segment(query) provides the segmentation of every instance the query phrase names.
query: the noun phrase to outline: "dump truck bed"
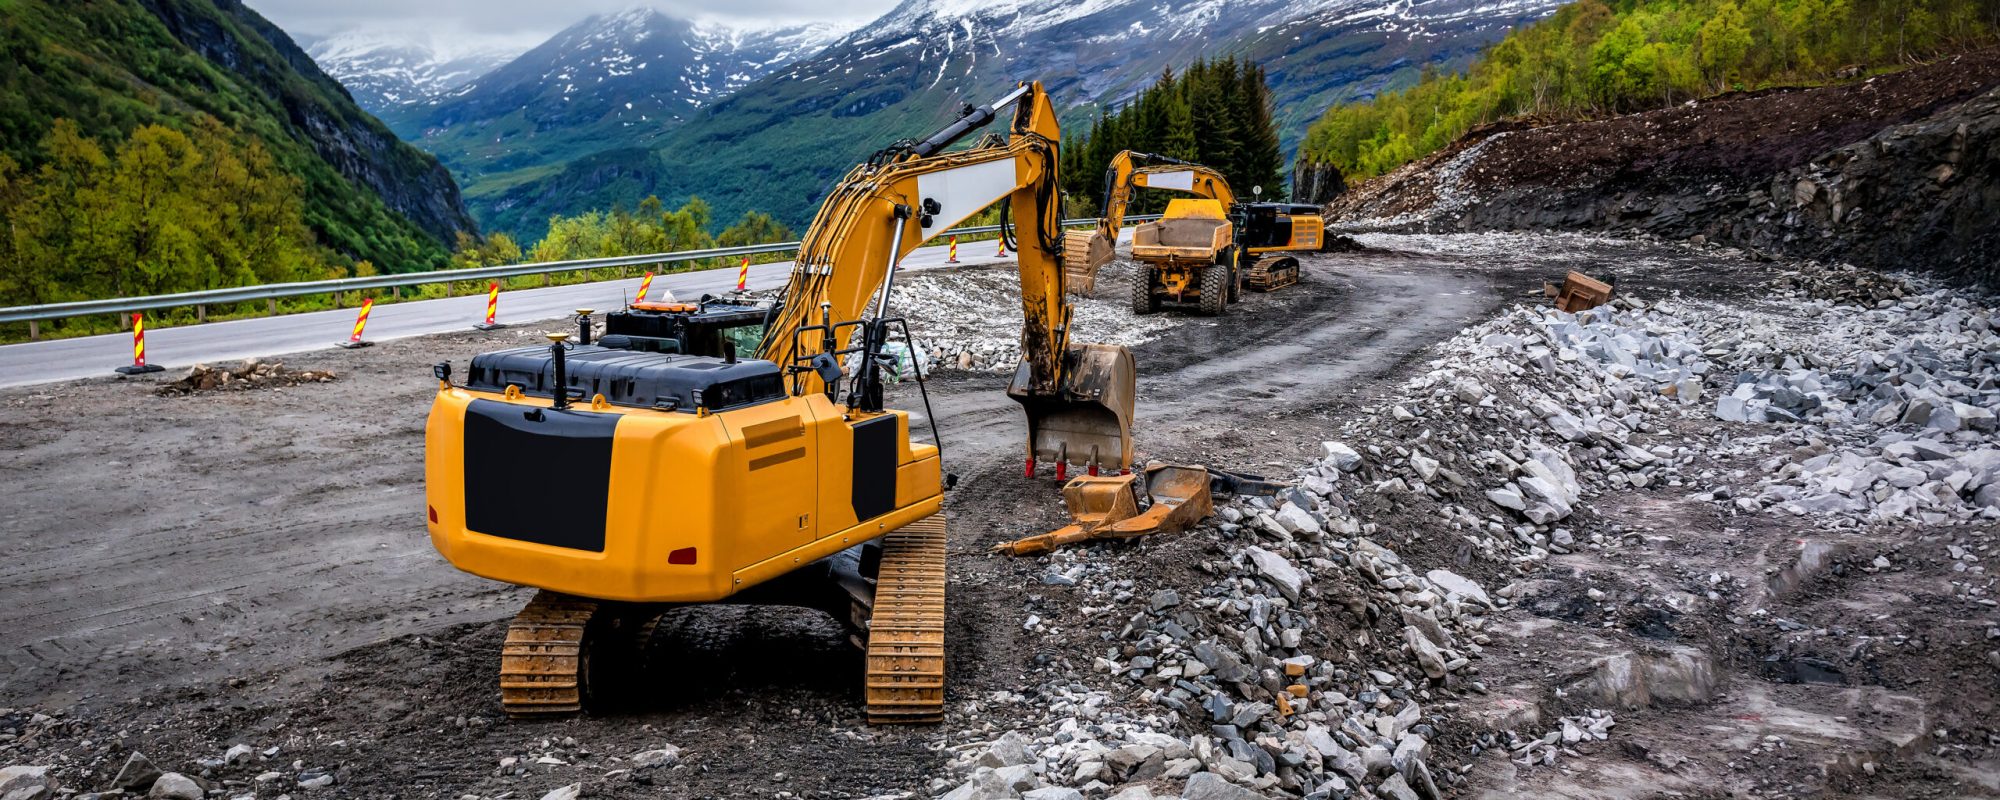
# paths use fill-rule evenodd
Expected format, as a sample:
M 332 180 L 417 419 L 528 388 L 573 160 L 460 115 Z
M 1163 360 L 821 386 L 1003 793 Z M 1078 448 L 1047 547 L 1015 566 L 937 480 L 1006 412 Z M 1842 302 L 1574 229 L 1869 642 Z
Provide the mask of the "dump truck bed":
M 1210 261 L 1233 240 L 1233 225 L 1225 219 L 1193 218 L 1167 218 L 1142 225 L 1135 230 L 1132 248 L 1133 259 L 1141 261 Z

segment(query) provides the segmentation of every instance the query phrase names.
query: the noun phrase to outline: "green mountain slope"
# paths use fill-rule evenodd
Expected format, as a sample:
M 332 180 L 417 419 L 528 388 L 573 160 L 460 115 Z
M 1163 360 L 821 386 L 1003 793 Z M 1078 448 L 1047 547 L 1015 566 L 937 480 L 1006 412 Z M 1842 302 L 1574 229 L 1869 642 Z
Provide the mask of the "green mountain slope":
M 262 144 L 282 171 L 301 180 L 306 222 L 324 243 L 350 257 L 368 260 L 386 272 L 442 267 L 446 257 L 445 242 L 474 227 L 450 175 L 432 157 L 398 141 L 385 126 L 359 109 L 337 83 L 325 76 L 288 36 L 237 0 L 0 0 L 0 49 L 7 65 L 0 73 L 0 152 L 32 171 L 46 156 L 38 146 L 58 119 L 74 120 L 84 136 L 113 143 L 149 123 L 192 132 L 203 115 L 214 117 L 237 135 Z
M 1667 107 L 1727 91 L 1783 85 L 1811 85 L 1905 66 L 1928 58 L 1993 45 L 2000 37 L 2000 4 L 1990 0 L 1580 0 L 1539 23 L 1519 28 L 1489 50 L 1464 73 L 1434 71 L 1413 87 L 1363 103 L 1331 107 L 1308 131 L 1299 156 L 1333 164 L 1351 179 L 1379 175 L 1435 151 L 1477 126 L 1520 115 L 1547 120 L 1573 120 Z

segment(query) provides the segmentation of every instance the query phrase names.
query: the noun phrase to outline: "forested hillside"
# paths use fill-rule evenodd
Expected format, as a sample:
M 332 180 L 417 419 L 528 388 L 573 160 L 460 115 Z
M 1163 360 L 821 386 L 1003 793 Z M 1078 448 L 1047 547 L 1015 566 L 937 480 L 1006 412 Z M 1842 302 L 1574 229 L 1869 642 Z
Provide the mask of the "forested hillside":
M 0 48 L 8 65 L 0 74 L 0 143 L 9 228 L 0 239 L 0 305 L 103 297 L 118 293 L 179 291 L 370 268 L 399 271 L 442 267 L 455 234 L 472 228 L 449 174 L 433 158 L 396 140 L 273 26 L 235 0 L 0 0 Z
M 1364 103 L 1332 107 L 1309 129 L 1298 157 L 1333 163 L 1351 179 L 1378 175 L 1436 150 L 1479 125 L 1518 115 L 1551 120 L 1577 119 L 1670 106 L 1725 91 L 1822 82 L 1895 68 L 1944 54 L 1993 44 L 2000 29 L 2000 3 L 1995 0 L 1580 0 L 1544 20 L 1518 29 L 1491 48 L 1465 74 L 1428 72 L 1417 86 Z
M 1096 120 L 1085 133 L 1069 137 L 1063 148 L 1063 189 L 1075 205 L 1076 213 L 1096 213 L 1104 200 L 1103 177 L 1112 157 L 1122 150 L 1135 150 L 1191 161 L 1221 171 L 1236 194 L 1250 199 L 1253 187 L 1263 186 L 1265 199 L 1284 198 L 1284 162 L 1264 72 L 1258 65 L 1227 59 L 1195 62 L 1180 76 L 1168 71 L 1132 102 Z M 1164 205 L 1167 198 L 1136 194 L 1132 213 L 1146 213 Z

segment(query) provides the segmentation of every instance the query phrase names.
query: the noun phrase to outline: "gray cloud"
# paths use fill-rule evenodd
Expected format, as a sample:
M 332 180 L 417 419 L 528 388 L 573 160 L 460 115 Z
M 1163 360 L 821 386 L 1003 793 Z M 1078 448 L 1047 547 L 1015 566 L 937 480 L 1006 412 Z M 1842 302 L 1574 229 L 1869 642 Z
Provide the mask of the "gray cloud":
M 675 16 L 741 24 L 771 21 L 868 20 L 880 15 L 895 5 L 895 0 L 864 0 L 845 2 L 818 0 L 734 0 L 725 4 L 692 0 L 436 0 L 246 0 L 251 7 L 292 34 L 323 35 L 350 30 L 406 30 L 414 32 L 459 32 L 482 36 L 545 37 L 594 13 L 612 12 L 636 6 L 650 6 Z

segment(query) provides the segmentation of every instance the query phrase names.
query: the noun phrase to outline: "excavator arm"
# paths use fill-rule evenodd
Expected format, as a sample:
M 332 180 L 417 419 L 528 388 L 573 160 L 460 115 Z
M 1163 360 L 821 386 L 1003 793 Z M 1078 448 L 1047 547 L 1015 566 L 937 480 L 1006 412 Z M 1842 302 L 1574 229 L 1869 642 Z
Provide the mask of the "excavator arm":
M 1114 258 L 1116 244 L 1134 187 L 1180 191 L 1202 198 L 1219 200 L 1226 208 L 1235 201 L 1224 176 L 1211 168 L 1167 156 L 1127 150 L 1115 155 L 1106 171 L 1103 210 L 1097 225 L 1090 231 L 1073 231 L 1066 234 L 1064 245 L 1069 287 L 1074 294 L 1084 295 L 1093 290 L 1095 276 L 1099 269 Z
M 843 379 L 849 385 L 848 404 L 864 412 L 881 411 L 881 351 L 896 322 L 888 303 L 898 262 L 907 254 L 945 230 L 998 202 L 1013 221 L 1022 302 L 1021 365 L 1008 394 L 1026 407 L 1030 432 L 1029 458 L 1115 468 L 1129 468 L 1134 374 L 1130 353 L 1121 347 L 1070 343 L 1071 306 L 1064 292 L 1057 171 L 1060 133 L 1055 112 L 1040 84 L 1031 82 L 986 107 L 967 107 L 959 119 L 923 140 L 892 144 L 849 172 L 830 193 L 803 240 L 790 283 L 757 354 L 788 370 L 793 393 L 837 392 Z M 950 152 L 947 148 L 1012 109 L 1011 135 L 1003 142 L 989 135 L 970 148 Z M 840 366 L 856 353 L 860 356 L 857 374 L 845 377 Z M 897 313 L 920 316 L 924 309 L 896 309 Z

